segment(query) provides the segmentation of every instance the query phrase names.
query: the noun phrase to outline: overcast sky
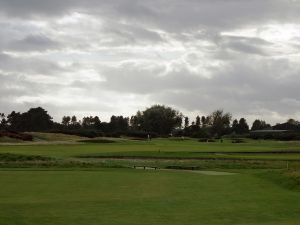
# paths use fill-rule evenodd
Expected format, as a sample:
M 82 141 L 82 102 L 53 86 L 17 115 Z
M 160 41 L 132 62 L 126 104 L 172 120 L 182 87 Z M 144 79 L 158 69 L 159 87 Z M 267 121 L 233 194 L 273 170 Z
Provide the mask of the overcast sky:
M 154 104 L 165 104 L 173 107 L 193 118 L 197 115 L 206 115 L 217 108 L 232 112 L 234 117 L 246 117 L 250 123 L 254 118 L 262 118 L 271 123 L 281 122 L 291 118 L 300 119 L 300 1 L 296 0 L 109 0 L 0 0 L 0 111 L 7 113 L 14 111 L 27 111 L 30 107 L 43 106 L 58 122 L 63 115 L 98 115 L 102 121 L 108 120 L 112 114 L 129 116 Z

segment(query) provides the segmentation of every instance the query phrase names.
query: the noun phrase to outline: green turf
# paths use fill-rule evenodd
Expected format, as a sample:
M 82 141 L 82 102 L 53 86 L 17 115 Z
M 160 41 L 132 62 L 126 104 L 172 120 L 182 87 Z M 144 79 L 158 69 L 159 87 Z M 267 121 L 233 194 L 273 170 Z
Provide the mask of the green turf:
M 42 155 L 60 157 L 70 157 L 82 155 L 95 155 L 118 156 L 138 156 L 161 157 L 192 157 L 205 158 L 209 157 L 218 158 L 234 158 L 257 159 L 269 159 L 292 160 L 300 160 L 300 142 L 259 141 L 247 140 L 246 143 L 236 144 L 232 144 L 230 140 L 226 140 L 222 143 L 204 143 L 193 140 L 178 141 L 167 139 L 155 139 L 151 141 L 136 141 L 115 139 L 115 143 L 72 144 L 55 144 L 37 145 L 39 144 L 25 145 L 0 145 L 0 153 L 10 153 L 21 154 Z M 286 154 L 271 154 L 274 152 L 286 152 Z M 256 152 L 257 154 L 245 154 L 242 152 Z
M 266 179 L 249 174 L 241 174 L 226 176 L 212 176 L 186 172 L 146 171 L 119 169 L 104 169 L 92 171 L 74 171 L 5 170 L 0 171 L 0 225 L 84 225 L 88 224 L 115 225 L 166 225 L 170 224 L 207 225 L 300 225 L 300 192 L 286 189 Z
M 135 225 L 160 224 L 247 225 L 300 225 L 300 172 L 300 142 L 256 141 L 246 139 L 246 143 L 234 144 L 227 138 L 223 142 L 205 143 L 194 140 L 155 139 L 151 141 L 137 141 L 121 139 L 111 139 L 114 143 L 102 143 L 107 141 L 91 140 L 91 144 L 83 143 L 76 143 L 80 138 L 58 135 L 43 134 L 33 143 L 22 143 L 0 144 L 0 215 L 0 225 L 54 225 L 109 224 Z M 163 168 L 233 171 L 235 175 L 214 176 L 204 175 L 215 173 L 207 172 L 201 174 L 190 171 L 151 171 L 124 169 L 132 166 L 156 166 Z M 122 168 L 122 169 L 107 169 L 103 167 Z

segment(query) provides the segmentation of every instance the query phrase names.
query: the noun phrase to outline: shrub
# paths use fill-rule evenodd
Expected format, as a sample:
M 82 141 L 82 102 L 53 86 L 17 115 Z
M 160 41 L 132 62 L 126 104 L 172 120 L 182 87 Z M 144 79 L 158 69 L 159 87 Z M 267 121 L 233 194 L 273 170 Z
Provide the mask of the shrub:
M 244 139 L 236 138 L 234 139 L 232 139 L 232 143 L 245 143 L 245 140 Z
M 202 142 L 216 142 L 216 140 L 212 139 L 204 138 L 202 138 L 197 141 Z
M 117 141 L 106 139 L 93 139 L 89 140 L 81 140 L 77 142 L 92 143 L 114 143 Z
M 33 137 L 32 135 L 23 133 L 7 131 L 2 131 L 4 132 L 0 132 L 0 137 L 4 137 L 4 136 L 17 139 L 25 141 L 33 141 Z

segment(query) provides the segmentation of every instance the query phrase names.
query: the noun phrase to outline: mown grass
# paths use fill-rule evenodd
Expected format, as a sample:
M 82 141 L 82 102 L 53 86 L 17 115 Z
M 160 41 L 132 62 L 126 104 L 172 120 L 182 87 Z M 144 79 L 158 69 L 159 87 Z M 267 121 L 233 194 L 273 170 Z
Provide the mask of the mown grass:
M 253 141 L 247 139 L 245 143 L 233 144 L 229 139 L 223 142 L 205 143 L 192 139 L 187 140 L 173 139 L 155 139 L 151 141 L 137 141 L 121 139 L 92 139 L 90 143 L 85 142 L 76 144 L 73 138 L 62 140 L 70 144 L 56 143 L 58 137 L 52 136 L 48 141 L 52 143 L 48 145 L 29 144 L 0 145 L 0 225 L 7 225 L 79 225 L 83 224 L 120 225 L 184 224 L 223 225 L 300 225 L 300 142 Z M 228 171 L 235 172 L 237 175 L 223 176 L 211 176 L 194 173 L 185 169 Z M 158 170 L 133 170 L 134 166 L 182 169 L 170 171 Z
M 252 174 L 240 174 L 228 176 L 210 176 L 185 172 L 145 171 L 121 169 L 103 169 L 94 171 L 66 170 L 57 171 L 45 170 L 0 170 L 0 221 L 1 225 L 14 225 L 18 224 L 29 225 L 37 224 L 42 225 L 91 225 L 95 224 L 108 225 L 151 225 L 186 224 L 191 225 L 195 224 L 212 225 L 243 225 L 247 224 L 256 225 L 295 225 L 300 223 L 300 192 L 287 189 L 272 182 L 267 179 L 263 179 Z
M 257 152 L 280 151 L 300 151 L 300 142 L 289 142 L 267 141 L 253 141 L 248 139 L 246 143 L 232 144 L 230 140 L 226 140 L 222 143 L 219 142 L 215 143 L 202 143 L 194 139 L 185 141 L 174 141 L 167 139 L 154 139 L 151 141 L 137 141 L 127 140 L 127 141 L 116 139 L 116 143 L 100 143 L 96 144 L 80 145 L 75 144 L 66 146 L 62 145 L 46 145 L 42 146 L 38 145 L 0 146 L 0 152 L 4 152 L 9 151 L 17 153 L 21 151 L 32 155 L 38 151 L 42 154 L 71 155 L 83 153 L 94 153 L 117 152 L 158 152 L 239 152 L 244 151 Z

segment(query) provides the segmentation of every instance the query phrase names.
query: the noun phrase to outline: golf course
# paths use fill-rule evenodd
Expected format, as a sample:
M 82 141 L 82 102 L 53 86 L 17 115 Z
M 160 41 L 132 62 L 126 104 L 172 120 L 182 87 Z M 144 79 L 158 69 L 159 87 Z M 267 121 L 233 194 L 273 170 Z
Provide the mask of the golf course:
M 135 140 L 128 138 L 99 138 L 89 139 L 70 135 L 39 133 L 31 133 L 35 138 L 33 142 L 7 140 L 1 139 L 0 152 L 0 225 L 84 225 L 88 224 L 119 225 L 189 224 L 218 225 L 300 225 L 300 142 L 244 139 L 243 143 L 232 143 L 231 139 L 217 140 L 211 143 L 189 138 L 160 138 L 149 140 Z

